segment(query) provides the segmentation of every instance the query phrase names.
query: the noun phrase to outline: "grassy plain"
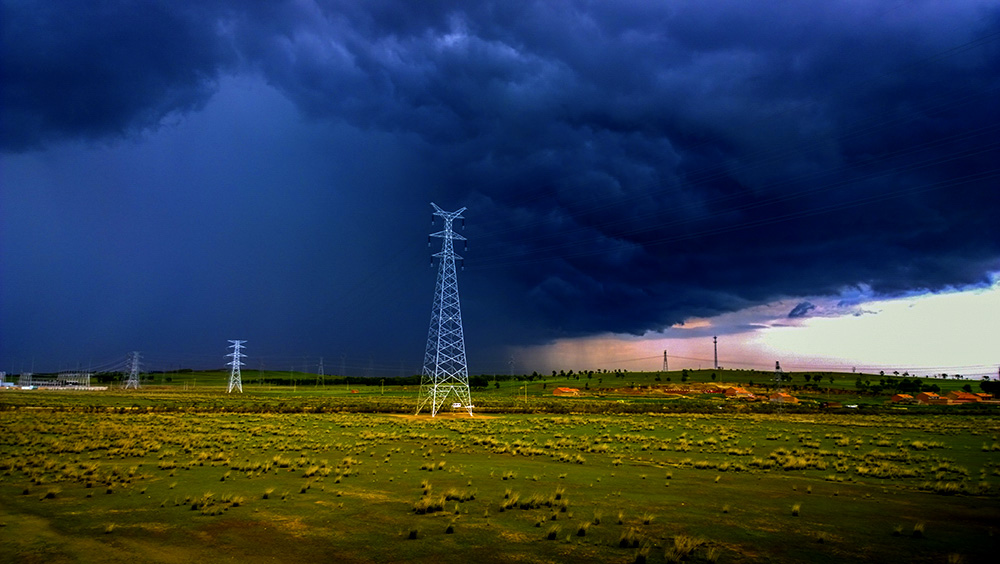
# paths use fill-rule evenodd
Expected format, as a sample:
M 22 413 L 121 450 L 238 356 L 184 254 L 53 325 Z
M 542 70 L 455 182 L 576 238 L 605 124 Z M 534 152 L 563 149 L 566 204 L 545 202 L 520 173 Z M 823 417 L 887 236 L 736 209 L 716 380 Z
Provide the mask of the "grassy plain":
M 1000 423 L 995 417 L 946 412 L 919 415 L 809 412 L 752 413 L 708 403 L 718 413 L 671 413 L 658 403 L 608 392 L 606 397 L 556 400 L 509 383 L 473 398 L 489 412 L 473 418 L 451 415 L 435 418 L 390 413 L 415 404 L 414 390 L 336 387 L 290 391 L 245 385 L 246 395 L 229 395 L 203 384 L 154 387 L 131 393 L 4 391 L 0 397 L 0 562 L 263 562 L 322 561 L 361 562 L 568 562 L 846 562 L 993 562 L 1000 515 Z M 554 400 L 568 413 L 511 413 L 516 405 L 549 406 Z M 648 413 L 592 413 L 598 400 L 610 407 L 648 408 Z M 383 413 L 350 413 L 374 402 Z

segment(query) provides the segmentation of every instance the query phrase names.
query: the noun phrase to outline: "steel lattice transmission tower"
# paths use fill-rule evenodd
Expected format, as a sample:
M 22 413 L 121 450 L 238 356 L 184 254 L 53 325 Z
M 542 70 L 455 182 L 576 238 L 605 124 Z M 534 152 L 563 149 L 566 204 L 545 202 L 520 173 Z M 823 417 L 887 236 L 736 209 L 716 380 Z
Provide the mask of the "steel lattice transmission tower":
M 233 352 L 227 355 L 227 357 L 232 357 L 232 361 L 226 363 L 232 367 L 228 387 L 227 393 L 232 393 L 234 389 L 242 394 L 241 372 L 241 368 L 244 364 L 241 359 L 246 356 L 241 351 L 245 340 L 229 340 L 228 342 L 233 343 L 228 348 L 233 348 Z
M 443 239 L 442 250 L 432 256 L 440 259 L 423 367 L 417 413 L 426 406 L 430 406 L 432 418 L 438 413 L 448 397 L 454 395 L 453 402 L 473 416 L 470 392 L 455 259 L 463 260 L 454 250 L 454 240 L 466 241 L 464 237 L 454 232 L 452 226 L 455 219 L 465 219 L 460 215 L 466 208 L 453 212 L 446 212 L 433 203 L 434 215 L 443 218 L 444 229 L 430 236 Z
M 138 390 L 140 386 L 139 377 L 140 362 L 139 364 L 140 355 L 138 351 L 133 351 L 130 355 L 130 360 L 128 361 L 129 367 L 129 374 L 123 389 L 133 388 Z

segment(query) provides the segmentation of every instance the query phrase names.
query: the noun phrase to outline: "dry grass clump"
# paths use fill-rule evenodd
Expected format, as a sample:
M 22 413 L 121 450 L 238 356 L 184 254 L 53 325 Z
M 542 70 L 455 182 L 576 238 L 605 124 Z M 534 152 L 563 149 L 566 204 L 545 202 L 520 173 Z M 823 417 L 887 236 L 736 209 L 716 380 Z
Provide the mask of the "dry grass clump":
M 418 514 L 426 514 L 438 512 L 444 510 L 446 502 L 445 496 L 441 495 L 434 497 L 427 495 L 424 496 L 413 505 L 414 512 Z
M 686 535 L 678 535 L 673 538 L 672 545 L 665 550 L 665 558 L 667 562 L 674 563 L 678 563 L 684 560 L 689 560 L 697 548 L 705 544 L 704 540 L 699 538 Z
M 619 538 L 618 545 L 621 548 L 639 548 L 641 538 L 639 532 L 634 527 L 630 527 L 626 530 L 622 531 Z

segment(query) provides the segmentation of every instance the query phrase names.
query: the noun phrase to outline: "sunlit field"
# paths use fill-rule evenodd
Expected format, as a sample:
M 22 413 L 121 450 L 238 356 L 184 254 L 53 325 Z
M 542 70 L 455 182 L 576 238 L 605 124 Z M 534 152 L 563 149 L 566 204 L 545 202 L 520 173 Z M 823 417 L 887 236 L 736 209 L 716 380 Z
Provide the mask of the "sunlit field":
M 745 413 L 730 408 L 700 413 L 643 412 L 627 413 L 574 413 L 574 404 L 594 412 L 598 399 L 515 398 L 516 384 L 479 395 L 490 414 L 412 416 L 415 391 L 324 387 L 300 392 L 265 390 L 230 396 L 217 389 L 148 389 L 132 393 L 9 391 L 0 396 L 0 519 L 4 562 L 375 561 L 482 562 L 803 562 L 992 562 L 1000 513 L 1000 423 L 995 417 L 943 411 L 935 414 L 830 412 Z M 570 406 L 565 413 L 504 413 L 519 403 Z M 643 402 L 604 398 L 609 408 Z

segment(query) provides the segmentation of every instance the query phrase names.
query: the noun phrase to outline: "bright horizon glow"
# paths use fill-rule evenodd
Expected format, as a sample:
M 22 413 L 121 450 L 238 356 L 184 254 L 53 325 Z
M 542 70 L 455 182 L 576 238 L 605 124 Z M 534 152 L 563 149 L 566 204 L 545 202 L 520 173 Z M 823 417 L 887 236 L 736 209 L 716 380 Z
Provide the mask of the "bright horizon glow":
M 668 352 L 670 370 L 713 368 L 712 335 L 719 335 L 719 367 L 772 370 L 777 360 L 785 371 L 821 370 L 870 373 L 899 371 L 921 376 L 962 374 L 968 377 L 996 376 L 1000 357 L 997 340 L 1000 335 L 1000 277 L 994 276 L 992 285 L 978 289 L 923 294 L 900 298 L 865 301 L 851 296 L 787 300 L 706 319 L 695 319 L 662 332 L 638 336 L 615 335 L 561 340 L 543 346 L 516 348 L 513 353 L 523 366 L 542 366 L 545 370 L 626 369 L 633 371 L 654 371 L 662 369 L 663 350 Z M 790 318 L 787 313 L 804 300 L 815 306 L 810 317 Z

